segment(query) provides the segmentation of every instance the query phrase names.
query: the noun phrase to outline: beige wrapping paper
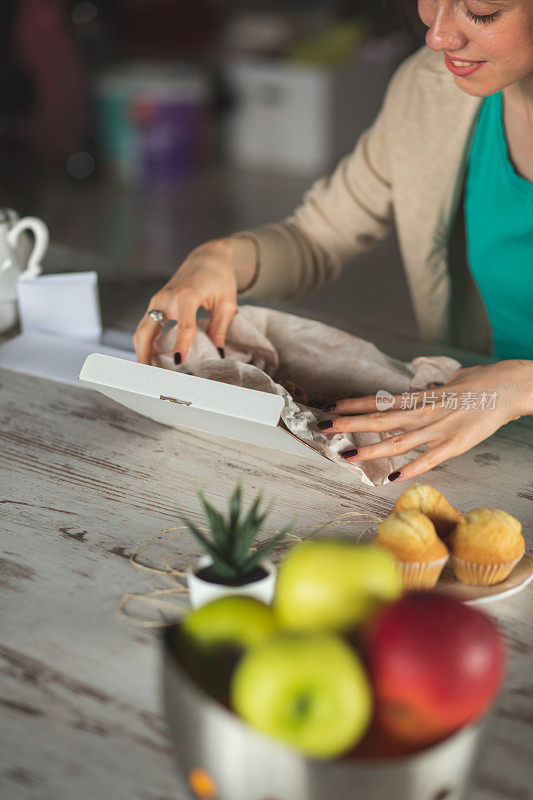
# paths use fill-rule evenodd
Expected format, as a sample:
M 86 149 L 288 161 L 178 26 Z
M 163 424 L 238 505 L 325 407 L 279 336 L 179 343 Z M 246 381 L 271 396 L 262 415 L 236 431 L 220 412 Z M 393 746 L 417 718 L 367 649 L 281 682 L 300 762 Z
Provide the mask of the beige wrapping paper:
M 370 342 L 316 321 L 260 307 L 242 306 L 231 323 L 226 342 L 226 358 L 222 359 L 205 332 L 207 321 L 201 319 L 185 365 L 174 366 L 175 328 L 171 328 L 157 341 L 153 365 L 235 385 L 281 395 L 286 399 L 281 418 L 290 432 L 332 461 L 356 474 L 364 484 L 374 486 L 386 483 L 389 474 L 414 457 L 413 453 L 365 462 L 348 463 L 338 453 L 383 440 L 391 433 L 364 433 L 327 435 L 317 430 L 316 423 L 332 416 L 306 404 L 298 387 L 304 390 L 308 402 L 324 403 L 335 399 L 375 394 L 379 389 L 395 394 L 426 389 L 433 382 L 446 383 L 460 364 L 447 356 L 416 358 L 407 363 L 388 357 Z M 293 397 L 282 383 L 298 385 Z

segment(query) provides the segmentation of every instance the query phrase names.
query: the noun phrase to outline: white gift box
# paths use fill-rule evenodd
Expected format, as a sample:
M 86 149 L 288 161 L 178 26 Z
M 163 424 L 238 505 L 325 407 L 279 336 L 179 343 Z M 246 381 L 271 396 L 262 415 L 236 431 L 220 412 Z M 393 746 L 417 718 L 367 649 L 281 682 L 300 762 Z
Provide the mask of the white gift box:
M 160 368 L 140 364 L 94 352 L 86 359 L 79 376 L 81 381 L 134 411 L 170 427 L 192 430 L 210 435 L 220 436 L 259 447 L 300 456 L 315 461 L 325 461 L 325 457 L 278 425 L 284 404 L 283 397 L 251 389 L 222 383 Z

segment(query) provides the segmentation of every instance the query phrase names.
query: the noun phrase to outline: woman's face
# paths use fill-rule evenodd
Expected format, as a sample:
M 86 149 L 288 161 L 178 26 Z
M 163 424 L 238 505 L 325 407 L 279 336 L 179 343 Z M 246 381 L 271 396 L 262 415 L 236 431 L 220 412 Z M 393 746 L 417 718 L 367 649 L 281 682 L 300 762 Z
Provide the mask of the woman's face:
M 418 9 L 421 20 L 428 29 L 425 40 L 429 48 L 443 53 L 446 65 L 454 75 L 457 86 L 471 95 L 486 96 L 497 92 L 518 81 L 522 82 L 533 95 L 533 0 L 418 0 Z

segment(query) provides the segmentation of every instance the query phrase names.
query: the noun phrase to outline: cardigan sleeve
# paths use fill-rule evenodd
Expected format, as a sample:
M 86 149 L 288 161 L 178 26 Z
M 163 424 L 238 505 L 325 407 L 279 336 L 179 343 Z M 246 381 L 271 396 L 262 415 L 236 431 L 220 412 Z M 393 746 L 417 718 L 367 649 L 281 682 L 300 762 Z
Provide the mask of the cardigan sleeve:
M 344 263 L 386 236 L 390 229 L 393 214 L 391 181 L 388 155 L 387 136 L 401 117 L 397 110 L 403 75 L 409 67 L 410 57 L 398 69 L 389 84 L 381 110 L 372 126 L 361 135 L 354 150 L 340 161 L 332 175 L 317 180 L 304 196 L 302 203 L 292 215 L 281 221 L 234 234 L 252 239 L 255 245 L 257 261 L 254 281 L 238 297 L 249 298 L 275 298 L 292 301 L 305 293 L 316 290 L 326 282 L 334 279 L 339 275 Z

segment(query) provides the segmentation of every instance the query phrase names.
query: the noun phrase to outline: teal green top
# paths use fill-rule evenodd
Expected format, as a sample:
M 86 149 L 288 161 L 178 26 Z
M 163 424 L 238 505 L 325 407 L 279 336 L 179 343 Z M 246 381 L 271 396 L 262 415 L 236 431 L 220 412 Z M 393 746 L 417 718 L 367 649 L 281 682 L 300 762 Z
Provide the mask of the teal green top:
M 498 360 L 518 358 L 533 359 L 533 183 L 518 174 L 510 161 L 502 116 L 502 94 L 500 92 L 484 98 L 479 115 L 469 156 L 466 184 L 465 211 L 468 263 L 486 308 L 493 335 L 493 357 Z

